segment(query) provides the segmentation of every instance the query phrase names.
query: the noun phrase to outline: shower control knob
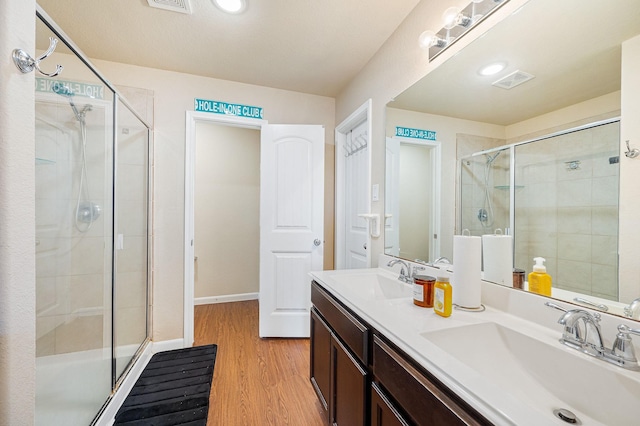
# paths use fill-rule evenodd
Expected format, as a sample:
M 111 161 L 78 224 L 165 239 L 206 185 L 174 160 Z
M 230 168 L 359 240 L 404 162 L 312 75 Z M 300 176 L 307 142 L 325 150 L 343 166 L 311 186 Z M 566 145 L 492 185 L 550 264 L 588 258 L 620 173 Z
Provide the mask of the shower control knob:
M 313 242 L 315 246 L 320 246 L 321 244 L 321 240 L 319 239 L 315 239 Z

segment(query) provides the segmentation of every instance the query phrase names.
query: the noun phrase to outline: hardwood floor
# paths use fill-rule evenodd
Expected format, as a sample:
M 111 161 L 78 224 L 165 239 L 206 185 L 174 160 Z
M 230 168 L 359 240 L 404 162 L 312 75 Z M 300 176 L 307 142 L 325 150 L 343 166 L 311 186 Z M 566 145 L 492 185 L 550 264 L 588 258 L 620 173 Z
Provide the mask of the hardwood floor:
M 243 425 L 291 425 L 318 426 L 327 424 L 319 401 L 309 381 L 309 339 L 259 339 L 258 334 L 258 301 L 247 301 L 195 306 L 195 345 L 218 344 L 218 350 L 210 398 L 208 425 L 238 426 Z

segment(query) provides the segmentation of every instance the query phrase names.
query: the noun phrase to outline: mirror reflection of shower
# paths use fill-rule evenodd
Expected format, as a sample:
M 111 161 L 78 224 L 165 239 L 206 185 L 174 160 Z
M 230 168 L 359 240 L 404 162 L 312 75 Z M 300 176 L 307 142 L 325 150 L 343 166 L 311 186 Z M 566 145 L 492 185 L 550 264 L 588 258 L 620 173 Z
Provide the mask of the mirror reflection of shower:
M 501 152 L 499 151 L 493 155 L 488 153 L 484 154 L 486 158 L 486 161 L 484 169 L 484 193 L 483 206 L 478 211 L 477 217 L 483 227 L 490 228 L 494 226 L 495 219 L 492 199 L 491 186 L 491 178 L 492 164 Z
M 80 126 L 81 158 L 82 158 L 77 197 L 75 211 L 74 224 L 77 230 L 83 233 L 88 232 L 92 225 L 99 217 L 101 213 L 101 207 L 97 204 L 92 202 L 89 191 L 89 184 L 87 174 L 87 157 L 86 153 L 87 135 L 86 114 L 92 110 L 92 104 L 86 104 L 79 108 L 74 101 L 74 93 L 69 87 L 63 84 L 53 85 L 53 90 L 59 95 L 67 98 L 74 115 Z

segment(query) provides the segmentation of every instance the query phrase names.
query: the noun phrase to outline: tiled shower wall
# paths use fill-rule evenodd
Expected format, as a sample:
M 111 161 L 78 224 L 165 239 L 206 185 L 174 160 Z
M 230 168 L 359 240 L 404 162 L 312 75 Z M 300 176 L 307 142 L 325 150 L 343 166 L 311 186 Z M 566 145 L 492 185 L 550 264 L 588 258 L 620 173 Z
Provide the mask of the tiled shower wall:
M 497 228 L 504 232 L 509 226 L 509 206 L 510 198 L 509 185 L 510 173 L 509 150 L 503 150 L 490 164 L 486 163 L 490 157 L 483 155 L 469 157 L 461 162 L 462 169 L 461 174 L 462 224 L 460 233 L 467 228 L 472 235 L 479 236 L 486 234 L 493 234 Z M 487 212 L 487 220 L 483 222 L 479 220 L 478 213 L 482 208 Z M 494 152 L 488 155 L 492 157 L 498 152 Z
M 36 303 L 37 356 L 42 356 L 101 348 L 110 341 L 109 318 L 105 316 L 105 306 L 110 306 L 110 293 L 106 287 L 111 281 L 111 240 L 110 231 L 111 211 L 110 169 L 106 159 L 110 157 L 106 142 L 111 136 L 105 134 L 105 111 L 97 106 L 87 113 L 87 179 L 91 200 L 102 208 L 102 214 L 87 232 L 79 232 L 74 223 L 82 159 L 79 125 L 67 103 L 37 102 L 36 107 Z
M 617 260 L 619 164 L 616 160 L 619 153 L 619 123 L 615 122 L 523 145 L 516 146 L 515 234 L 516 238 L 515 266 L 531 272 L 534 257 L 540 256 L 546 259 L 547 271 L 552 277 L 554 287 L 613 300 L 618 299 Z

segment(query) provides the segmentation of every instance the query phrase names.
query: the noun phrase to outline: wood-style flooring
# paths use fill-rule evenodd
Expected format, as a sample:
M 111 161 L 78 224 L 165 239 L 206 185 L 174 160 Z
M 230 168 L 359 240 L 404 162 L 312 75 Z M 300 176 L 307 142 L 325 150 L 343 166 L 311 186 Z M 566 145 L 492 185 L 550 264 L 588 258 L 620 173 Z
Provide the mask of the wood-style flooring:
M 218 349 L 210 397 L 208 425 L 238 426 L 243 425 L 289 425 L 318 426 L 327 424 L 319 401 L 309 381 L 309 339 L 259 339 L 258 334 L 258 301 L 246 301 L 195 306 L 195 345 L 218 344 Z

